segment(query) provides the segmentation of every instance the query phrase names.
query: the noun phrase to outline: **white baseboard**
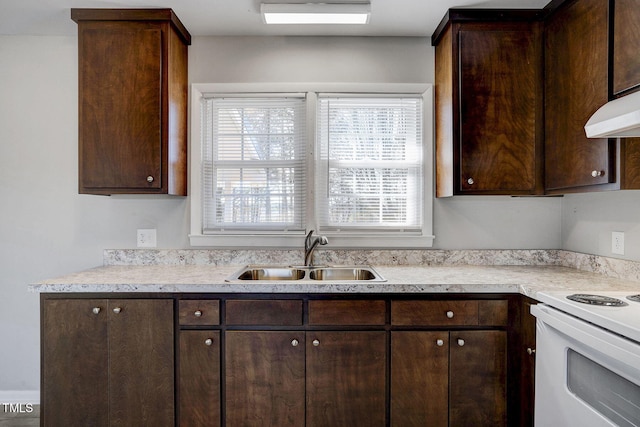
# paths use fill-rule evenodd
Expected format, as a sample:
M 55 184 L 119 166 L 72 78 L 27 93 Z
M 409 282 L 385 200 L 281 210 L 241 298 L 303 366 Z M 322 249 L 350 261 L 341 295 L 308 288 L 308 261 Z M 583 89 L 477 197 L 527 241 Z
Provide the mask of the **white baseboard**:
M 20 390 L 16 391 L 8 390 L 0 390 L 0 404 L 17 404 L 21 403 L 26 404 L 28 403 L 33 404 L 40 404 L 40 390 Z

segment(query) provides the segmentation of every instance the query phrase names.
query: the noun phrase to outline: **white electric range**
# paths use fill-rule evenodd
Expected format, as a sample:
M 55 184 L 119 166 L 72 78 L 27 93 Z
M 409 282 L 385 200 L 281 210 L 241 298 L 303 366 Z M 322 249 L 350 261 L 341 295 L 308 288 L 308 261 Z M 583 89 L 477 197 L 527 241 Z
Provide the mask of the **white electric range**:
M 640 426 L 640 290 L 636 292 L 590 292 L 558 291 L 538 293 L 536 297 L 542 303 L 531 307 L 531 313 L 537 317 L 536 332 L 536 376 L 535 425 L 539 427 L 557 426 L 570 427 L 581 427 Z

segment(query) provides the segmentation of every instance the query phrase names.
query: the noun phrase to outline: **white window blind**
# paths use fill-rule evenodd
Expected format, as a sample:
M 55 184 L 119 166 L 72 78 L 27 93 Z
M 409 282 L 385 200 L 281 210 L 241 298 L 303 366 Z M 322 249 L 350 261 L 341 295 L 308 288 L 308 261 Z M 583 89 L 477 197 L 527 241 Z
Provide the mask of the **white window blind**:
M 232 231 L 241 232 L 282 232 L 304 229 L 306 182 L 305 170 L 306 134 L 305 101 L 304 96 L 280 96 L 274 97 L 226 96 L 222 97 L 206 97 L 202 98 L 203 196 L 203 234 Z
M 420 232 L 422 227 L 424 199 L 423 182 L 422 125 L 422 97 L 354 97 L 319 95 L 317 130 L 318 150 L 316 161 L 316 209 L 320 230 L 333 231 L 366 230 L 385 232 Z

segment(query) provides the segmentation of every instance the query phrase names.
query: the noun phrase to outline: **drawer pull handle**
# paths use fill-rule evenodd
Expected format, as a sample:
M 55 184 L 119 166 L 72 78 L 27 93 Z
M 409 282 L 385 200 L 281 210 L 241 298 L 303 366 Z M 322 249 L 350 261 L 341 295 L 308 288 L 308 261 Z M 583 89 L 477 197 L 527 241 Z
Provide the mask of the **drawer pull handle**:
M 529 347 L 528 349 L 527 347 L 527 353 L 530 355 L 535 355 L 536 351 L 536 350 Z
M 97 314 L 96 315 L 100 313 L 101 309 L 100 307 L 94 307 L 92 310 L 93 314 Z
M 146 179 L 148 183 L 152 183 L 154 181 L 154 177 L 150 175 L 146 178 Z
M 475 182 L 473 178 L 468 178 L 467 181 L 468 185 L 473 185 Z
M 114 313 L 119 314 L 122 310 L 122 308 L 120 307 L 115 307 L 113 310 Z
M 320 344 L 319 340 L 315 339 L 317 340 L 313 340 L 312 342 L 313 346 L 318 347 Z
M 604 171 L 593 170 L 591 173 L 591 176 L 594 178 L 601 177 L 599 176 L 604 176 Z
M 201 317 L 203 313 L 202 312 L 201 310 L 198 310 L 194 312 L 194 316 L 197 317 Z
M 209 338 L 204 341 L 205 345 L 210 346 L 213 344 L 213 340 L 210 338 Z
M 465 341 L 464 340 L 459 338 L 457 341 L 457 344 L 461 347 L 465 345 Z
M 452 311 L 447 311 L 446 314 L 447 318 L 452 319 L 454 316 L 454 312 Z
M 442 347 L 444 345 L 444 341 L 442 339 L 438 339 L 436 342 L 436 345 L 440 347 Z
M 297 347 L 299 345 L 299 341 L 297 339 L 293 339 L 291 342 L 291 344 L 293 347 Z

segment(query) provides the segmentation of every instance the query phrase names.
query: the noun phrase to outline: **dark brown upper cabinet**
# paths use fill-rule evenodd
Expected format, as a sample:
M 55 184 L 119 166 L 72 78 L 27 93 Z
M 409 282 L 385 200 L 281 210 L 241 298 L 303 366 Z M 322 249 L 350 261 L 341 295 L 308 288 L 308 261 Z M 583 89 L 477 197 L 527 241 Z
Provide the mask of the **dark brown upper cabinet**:
M 640 0 L 613 0 L 613 53 L 612 59 L 613 81 L 613 94 L 617 96 L 628 91 L 640 89 L 640 56 L 639 52 L 640 40 Z
M 542 24 L 539 19 L 540 11 L 524 10 L 494 10 L 450 9 L 432 37 L 432 43 L 435 47 L 436 155 L 437 197 L 465 194 L 496 194 L 519 195 L 543 194 L 543 145 L 542 122 L 543 104 L 542 57 Z
M 573 2 L 566 2 L 547 19 L 545 30 L 545 185 L 548 193 L 555 194 L 582 191 L 592 191 L 618 188 L 616 173 L 617 148 L 615 140 L 586 138 L 584 126 L 594 112 L 608 101 L 608 0 L 580 0 Z
M 185 196 L 187 191 L 187 49 L 192 37 L 170 9 L 71 9 L 71 17 L 78 25 L 79 107 L 79 192 L 86 194 L 166 194 Z

